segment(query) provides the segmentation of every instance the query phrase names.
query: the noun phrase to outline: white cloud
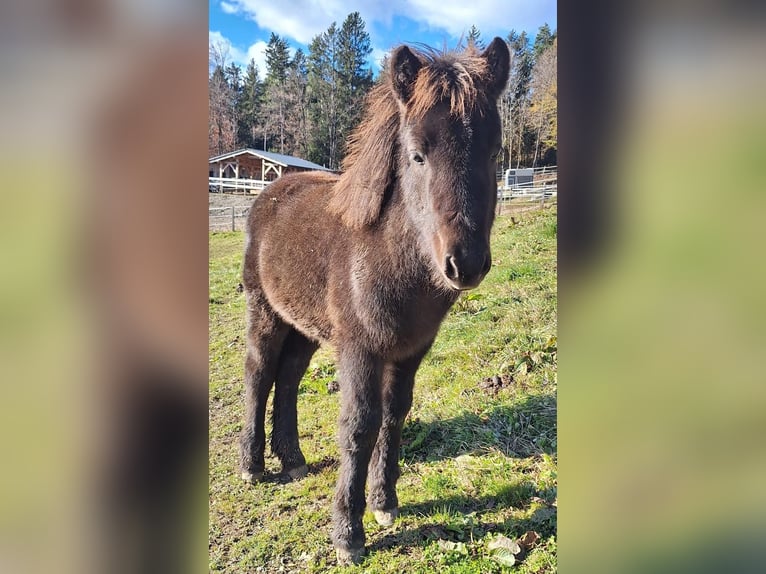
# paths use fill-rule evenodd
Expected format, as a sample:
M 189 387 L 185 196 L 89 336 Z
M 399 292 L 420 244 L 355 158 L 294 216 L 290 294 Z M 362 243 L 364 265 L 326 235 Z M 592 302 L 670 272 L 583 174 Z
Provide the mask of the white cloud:
M 232 45 L 231 41 L 218 31 L 209 31 L 209 45 L 224 52 L 227 60 L 228 61 L 240 62 L 244 60 L 245 56 L 244 52 Z
M 227 61 L 232 62 L 238 65 L 245 71 L 251 59 L 254 59 L 259 71 L 259 75 L 262 79 L 266 71 L 266 61 L 265 50 L 268 44 L 263 41 L 259 41 L 251 45 L 245 50 L 233 45 L 230 40 L 218 31 L 209 31 L 209 44 L 217 47 L 220 46 L 227 54 Z
M 227 14 L 235 14 L 239 12 L 239 8 L 238 6 L 225 1 L 221 1 L 220 6 L 222 11 Z
M 519 31 L 525 29 L 535 30 L 552 16 L 556 14 L 556 0 L 472 0 L 468 3 L 464 0 L 409 0 L 407 12 L 400 14 L 425 23 L 432 27 L 444 29 L 455 37 L 459 37 L 467 33 L 472 25 L 476 25 L 487 41 L 492 34 L 500 34 L 504 36 L 512 29 Z M 548 23 L 554 26 L 554 21 Z
M 262 28 L 295 40 L 303 44 L 308 44 L 314 36 L 326 30 L 329 25 L 334 21 L 341 23 L 349 13 L 359 9 L 354 3 L 347 0 L 284 0 L 278 3 L 259 0 L 232 0 L 227 3 L 229 8 L 233 8 L 245 14 Z
M 283 0 L 278 3 L 261 0 L 229 0 L 221 3 L 222 10 L 236 10 L 257 23 L 260 27 L 307 45 L 314 36 L 324 31 L 334 20 L 339 26 L 350 12 L 359 11 L 369 30 L 373 23 L 389 27 L 395 15 L 407 18 L 435 30 L 443 30 L 456 39 L 466 34 L 471 25 L 476 25 L 486 39 L 495 34 L 504 36 L 512 29 L 519 31 L 525 29 L 536 30 L 546 19 L 555 28 L 555 23 L 549 20 L 556 15 L 556 0 L 439 0 L 372 0 L 361 5 L 355 0 Z
M 382 63 L 384 56 L 390 51 L 374 47 L 370 55 L 370 60 L 376 63 L 377 67 L 380 68 L 382 67 Z
M 259 77 L 263 79 L 266 72 L 266 59 L 265 50 L 267 47 L 267 43 L 263 41 L 259 41 L 249 47 L 247 51 L 247 62 L 249 63 L 250 59 L 254 59 L 259 71 Z

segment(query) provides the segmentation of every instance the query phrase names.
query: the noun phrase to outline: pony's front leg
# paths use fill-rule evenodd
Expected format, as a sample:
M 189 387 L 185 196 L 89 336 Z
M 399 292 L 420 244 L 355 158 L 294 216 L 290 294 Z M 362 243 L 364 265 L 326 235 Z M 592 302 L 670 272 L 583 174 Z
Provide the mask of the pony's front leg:
M 378 523 L 384 526 L 390 526 L 398 514 L 398 500 L 396 492 L 396 483 L 399 477 L 399 454 L 402 426 L 412 404 L 413 390 L 415 373 L 430 345 L 414 356 L 401 362 L 387 363 L 383 371 L 382 392 L 382 402 L 383 410 L 382 423 L 369 466 L 369 505 Z
M 365 536 L 362 524 L 362 518 L 365 507 L 365 486 L 370 458 L 381 423 L 381 389 L 382 361 L 370 353 L 351 347 L 340 346 L 339 357 L 340 384 L 342 396 L 339 423 L 340 470 L 333 510 L 332 539 L 340 564 L 346 564 L 359 561 L 364 553 Z

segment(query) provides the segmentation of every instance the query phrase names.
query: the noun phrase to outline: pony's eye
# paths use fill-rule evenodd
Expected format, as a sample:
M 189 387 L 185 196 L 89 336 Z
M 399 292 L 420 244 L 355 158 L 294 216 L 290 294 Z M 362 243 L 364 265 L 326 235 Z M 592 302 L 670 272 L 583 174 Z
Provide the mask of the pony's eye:
M 502 151 L 502 147 L 501 149 L 499 149 L 494 153 L 490 156 L 490 159 L 495 160 L 497 160 L 499 157 Z
M 425 161 L 425 160 L 423 156 L 420 152 L 414 151 L 416 152 L 411 152 L 410 157 L 411 160 L 416 163 L 420 165 L 424 165 Z

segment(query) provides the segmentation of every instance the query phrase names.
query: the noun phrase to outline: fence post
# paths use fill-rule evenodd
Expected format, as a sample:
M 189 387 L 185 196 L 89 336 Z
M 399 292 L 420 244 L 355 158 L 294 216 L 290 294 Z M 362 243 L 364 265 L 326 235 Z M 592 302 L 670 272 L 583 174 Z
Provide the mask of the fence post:
M 233 206 L 231 207 L 232 213 L 232 220 L 231 218 L 232 226 L 232 231 L 235 231 L 235 207 Z

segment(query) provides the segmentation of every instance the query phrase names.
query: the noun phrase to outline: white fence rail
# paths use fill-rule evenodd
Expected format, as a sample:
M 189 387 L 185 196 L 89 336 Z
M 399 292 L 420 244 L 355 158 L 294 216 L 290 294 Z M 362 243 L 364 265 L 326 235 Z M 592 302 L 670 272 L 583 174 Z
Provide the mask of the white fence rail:
M 252 179 L 236 178 L 209 177 L 209 192 L 231 192 L 242 191 L 243 194 L 250 193 L 258 193 L 270 183 L 270 181 Z
M 539 203 L 542 208 L 547 202 L 557 201 L 557 166 L 547 166 L 534 169 L 534 180 L 530 182 L 517 184 L 510 186 L 498 185 L 498 213 L 517 204 Z M 209 207 L 209 230 L 214 231 L 232 231 L 244 229 L 249 207 L 241 206 Z M 209 177 L 210 191 L 240 191 L 244 194 L 257 194 L 271 182 L 260 180 Z
M 501 179 L 498 185 L 498 212 L 502 211 L 504 207 L 510 206 L 516 203 L 539 202 L 542 207 L 546 201 L 557 200 L 557 166 L 546 166 L 533 169 L 533 181 L 506 186 Z

